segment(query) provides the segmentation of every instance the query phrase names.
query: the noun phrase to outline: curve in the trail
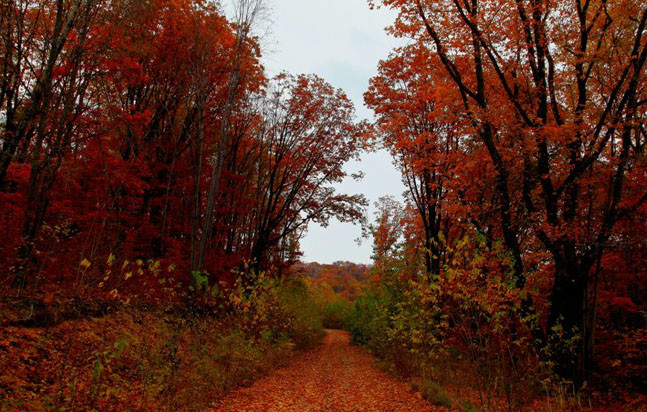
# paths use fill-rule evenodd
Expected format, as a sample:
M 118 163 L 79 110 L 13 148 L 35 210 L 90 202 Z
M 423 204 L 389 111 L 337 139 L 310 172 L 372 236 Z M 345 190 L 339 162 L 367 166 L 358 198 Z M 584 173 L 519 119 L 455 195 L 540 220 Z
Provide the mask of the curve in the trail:
M 307 353 L 299 355 L 287 366 L 280 369 L 249 387 L 233 391 L 216 405 L 212 412 L 443 412 L 449 409 L 432 405 L 410 390 L 406 383 L 398 380 L 377 368 L 374 364 L 375 359 L 363 350 L 350 345 L 348 334 L 342 331 L 329 330 L 322 346 Z

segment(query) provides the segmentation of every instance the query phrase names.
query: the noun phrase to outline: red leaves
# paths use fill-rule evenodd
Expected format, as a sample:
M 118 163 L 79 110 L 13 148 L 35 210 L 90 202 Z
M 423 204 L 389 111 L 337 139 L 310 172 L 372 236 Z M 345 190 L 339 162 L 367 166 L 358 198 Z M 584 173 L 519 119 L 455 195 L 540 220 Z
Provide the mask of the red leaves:
M 205 266 L 211 281 L 231 279 L 231 270 L 251 260 L 257 269 L 282 269 L 299 257 L 298 238 L 304 226 L 313 221 L 324 223 L 335 216 L 347 222 L 362 219 L 363 196 L 337 194 L 332 186 L 347 176 L 342 164 L 359 154 L 361 128 L 355 123 L 353 106 L 345 94 L 316 76 L 281 75 L 269 86 L 259 59 L 261 49 L 254 38 L 237 39 L 236 25 L 226 19 L 217 6 L 189 0 L 91 2 L 77 9 L 74 1 L 57 3 L 35 0 L 8 4 L 1 10 L 0 27 L 21 27 L 21 31 L 1 30 L 0 57 L 10 74 L 0 82 L 0 110 L 3 114 L 0 177 L 0 228 L 7 237 L 1 246 L 0 263 L 12 270 L 6 275 L 33 292 L 51 287 L 70 293 L 110 300 L 99 284 L 106 286 L 104 268 L 107 257 L 115 255 L 122 261 L 152 260 L 177 266 L 177 273 L 169 277 L 188 286 L 197 241 L 205 237 Z M 136 299 L 162 294 L 164 288 L 145 278 L 131 277 L 126 292 Z M 207 204 L 212 184 L 218 189 L 210 206 L 215 217 L 207 219 Z M 16 57 L 13 43 L 31 66 Z M 90 264 L 79 269 L 78 261 Z
M 624 297 L 613 297 L 610 302 L 611 309 L 615 311 L 623 311 L 628 313 L 633 314 L 639 311 L 640 309 L 630 298 Z

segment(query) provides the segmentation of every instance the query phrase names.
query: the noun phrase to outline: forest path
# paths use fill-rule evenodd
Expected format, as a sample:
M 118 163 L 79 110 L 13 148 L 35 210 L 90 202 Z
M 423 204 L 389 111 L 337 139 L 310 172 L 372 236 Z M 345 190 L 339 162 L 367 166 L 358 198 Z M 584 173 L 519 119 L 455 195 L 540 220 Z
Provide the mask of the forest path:
M 374 358 L 359 347 L 350 346 L 348 334 L 344 331 L 328 330 L 323 344 L 312 351 L 299 355 L 287 366 L 276 371 L 272 374 L 249 387 L 233 391 L 215 406 L 214 412 L 440 412 L 448 409 L 435 406 L 425 401 L 411 390 L 407 384 L 378 369 L 374 364 Z

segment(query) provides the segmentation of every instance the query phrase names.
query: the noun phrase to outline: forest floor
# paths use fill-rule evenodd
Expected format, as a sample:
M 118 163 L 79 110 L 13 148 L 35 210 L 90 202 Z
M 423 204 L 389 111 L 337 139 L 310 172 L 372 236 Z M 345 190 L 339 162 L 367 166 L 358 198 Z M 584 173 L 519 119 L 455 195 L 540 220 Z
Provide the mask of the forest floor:
M 378 368 L 373 357 L 360 348 L 350 345 L 348 333 L 329 329 L 322 345 L 309 352 L 299 355 L 287 366 L 276 371 L 272 374 L 249 387 L 233 391 L 216 405 L 212 412 L 409 412 L 441 412 L 450 410 L 443 407 L 433 405 L 411 390 L 408 384 L 395 378 Z

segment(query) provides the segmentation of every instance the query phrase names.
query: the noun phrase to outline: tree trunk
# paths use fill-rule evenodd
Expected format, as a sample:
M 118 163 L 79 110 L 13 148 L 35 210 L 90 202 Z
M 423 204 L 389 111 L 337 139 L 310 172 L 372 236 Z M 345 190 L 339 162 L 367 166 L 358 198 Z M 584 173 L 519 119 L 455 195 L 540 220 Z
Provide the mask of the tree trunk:
M 593 357 L 593 333 L 595 310 L 595 302 L 590 302 L 589 286 L 591 265 L 586 262 L 578 262 L 572 253 L 570 259 L 566 259 L 562 256 L 556 256 L 555 278 L 552 292 L 550 298 L 550 309 L 548 321 L 548 331 L 549 343 L 555 365 L 555 370 L 560 376 L 573 382 L 578 388 L 585 384 L 591 377 Z
M 255 272 L 258 273 L 266 269 L 267 261 L 266 256 L 269 244 L 267 237 L 261 234 L 257 239 L 253 246 L 251 256 L 250 269 Z

